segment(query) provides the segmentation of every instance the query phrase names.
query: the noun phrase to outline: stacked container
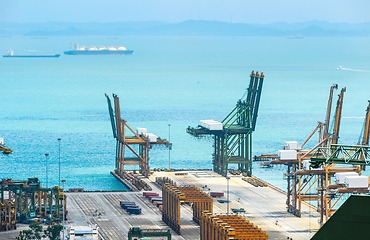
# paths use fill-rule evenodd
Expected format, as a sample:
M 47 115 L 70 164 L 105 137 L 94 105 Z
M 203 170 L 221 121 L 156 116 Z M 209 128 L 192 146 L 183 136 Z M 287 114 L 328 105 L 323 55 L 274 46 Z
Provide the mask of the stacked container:
M 124 201 L 120 201 L 121 208 L 125 209 L 128 213 L 133 214 L 140 214 L 141 212 L 141 208 L 135 204 L 135 202 Z
M 201 126 L 210 130 L 223 130 L 223 124 L 220 122 L 213 120 L 200 120 L 200 126 Z
M 346 176 L 344 179 L 344 183 L 347 189 L 348 188 L 368 188 L 368 177 L 366 176 Z
M 158 193 L 148 192 L 143 192 L 143 196 L 149 199 L 150 202 L 154 205 L 159 208 L 160 211 L 162 211 L 163 206 L 162 197 L 160 197 Z
M 359 176 L 358 173 L 354 172 L 337 172 L 339 173 L 335 173 L 335 175 L 334 175 L 336 179 L 336 184 L 345 184 L 345 178 L 349 176 Z
M 280 150 L 278 151 L 277 152 L 277 153 L 279 160 L 297 160 L 297 151 L 295 150 Z
M 146 135 L 147 133 L 147 129 L 145 128 L 137 128 L 136 131 L 137 129 L 137 134 L 140 135 Z

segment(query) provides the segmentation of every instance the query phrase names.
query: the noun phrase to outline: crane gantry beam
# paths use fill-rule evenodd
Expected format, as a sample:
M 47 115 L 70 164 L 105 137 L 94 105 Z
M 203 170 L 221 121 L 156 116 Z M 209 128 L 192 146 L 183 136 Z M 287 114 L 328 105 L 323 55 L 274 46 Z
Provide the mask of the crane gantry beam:
M 311 163 L 313 168 L 319 167 L 324 163 L 328 164 L 331 163 L 347 164 L 358 165 L 370 165 L 370 146 L 354 145 L 347 145 L 331 144 L 330 147 L 321 147 L 316 150 L 311 158 Z

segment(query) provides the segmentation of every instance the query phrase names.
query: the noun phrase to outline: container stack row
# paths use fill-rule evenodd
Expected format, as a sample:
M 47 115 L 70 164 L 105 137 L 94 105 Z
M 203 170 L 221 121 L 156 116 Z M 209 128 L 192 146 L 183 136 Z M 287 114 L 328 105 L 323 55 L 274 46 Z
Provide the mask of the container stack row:
M 152 204 L 159 208 L 159 209 L 161 212 L 163 208 L 162 197 L 160 197 L 158 193 L 150 192 L 143 192 L 143 196 L 147 198 Z
M 141 212 L 141 208 L 138 206 L 137 206 L 135 202 L 125 201 L 120 201 L 120 204 L 121 208 L 125 209 L 129 214 L 140 214 Z

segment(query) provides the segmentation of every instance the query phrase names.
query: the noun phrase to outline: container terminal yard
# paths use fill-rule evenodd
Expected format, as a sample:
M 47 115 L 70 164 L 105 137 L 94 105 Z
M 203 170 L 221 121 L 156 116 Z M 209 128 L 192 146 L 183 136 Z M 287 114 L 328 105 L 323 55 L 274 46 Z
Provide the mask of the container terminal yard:
M 169 141 L 147 132 L 147 128 L 138 128 L 134 131 L 121 116 L 118 96 L 113 93 L 114 105 L 106 94 L 113 135 L 116 140 L 115 168 L 110 174 L 132 190 L 128 192 L 84 192 L 83 189 L 71 188 L 67 191 L 60 187 L 43 188 L 37 178 L 31 178 L 26 181 L 14 181 L 10 179 L 3 179 L 1 183 L 1 226 L 0 239 L 15 239 L 21 229 L 27 229 L 27 224 L 37 219 L 49 224 L 65 222 L 67 239 L 76 239 L 83 234 L 77 227 L 91 227 L 91 232 L 96 232 L 99 239 L 210 239 L 363 239 L 369 224 L 369 211 L 366 207 L 369 203 L 369 178 L 360 174 L 370 162 L 369 152 L 370 118 L 370 102 L 367 108 L 363 131 L 359 142 L 354 145 L 338 145 L 341 114 L 346 88 L 342 88 L 337 101 L 333 118 L 333 130 L 329 129 L 334 91 L 339 87 L 335 84 L 330 88 L 326 119 L 318 125 L 300 146 L 296 141 L 284 142 L 284 149 L 252 158 L 252 134 L 256 127 L 259 105 L 262 94 L 264 74 L 251 72 L 248 89 L 227 117 L 220 122 L 213 120 L 200 120 L 200 125 L 193 127 L 189 126 L 185 131 L 194 137 L 211 136 L 214 142 L 213 170 L 198 170 L 150 169 L 149 153 L 153 145 L 161 145 L 171 149 L 172 145 Z M 252 161 L 260 161 L 263 168 L 278 165 L 286 166 L 287 189 L 279 189 L 253 176 Z M 317 145 L 310 149 L 304 149 L 305 143 L 315 135 L 319 135 Z M 9 147 L 4 148 L 7 154 L 11 153 Z M 131 166 L 137 166 L 140 170 L 132 170 Z M 125 157 L 127 152 L 136 157 Z

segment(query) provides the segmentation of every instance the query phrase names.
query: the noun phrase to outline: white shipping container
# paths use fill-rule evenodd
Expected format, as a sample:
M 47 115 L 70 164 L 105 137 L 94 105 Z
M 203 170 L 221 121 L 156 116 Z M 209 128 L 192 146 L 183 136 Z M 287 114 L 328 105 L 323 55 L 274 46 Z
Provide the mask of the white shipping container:
M 350 176 L 359 176 L 358 173 L 354 172 L 337 172 L 339 173 L 335 173 L 334 177 L 336 178 L 336 184 L 345 184 L 345 177 Z
M 299 150 L 300 148 L 300 146 L 299 146 L 297 141 L 288 141 L 284 143 L 284 150 Z
M 310 160 L 303 160 L 302 163 L 301 170 L 307 171 L 311 169 L 310 166 Z
M 207 128 L 211 130 L 222 130 L 223 128 L 223 124 L 219 122 L 215 122 L 213 123 L 209 123 L 207 124 Z
M 157 142 L 157 136 L 151 133 L 148 133 L 147 136 L 150 143 L 155 142 Z
M 209 123 L 216 122 L 216 121 L 211 119 L 209 120 L 200 120 L 200 125 L 203 127 L 207 128 L 207 124 Z
M 344 178 L 346 188 L 368 188 L 368 177 L 366 176 L 348 176 Z
M 147 131 L 147 129 L 145 128 L 136 128 L 138 136 L 139 135 L 142 135 L 140 134 L 145 135 L 146 135 Z
M 277 152 L 279 160 L 297 160 L 297 151 L 295 150 L 280 150 Z

